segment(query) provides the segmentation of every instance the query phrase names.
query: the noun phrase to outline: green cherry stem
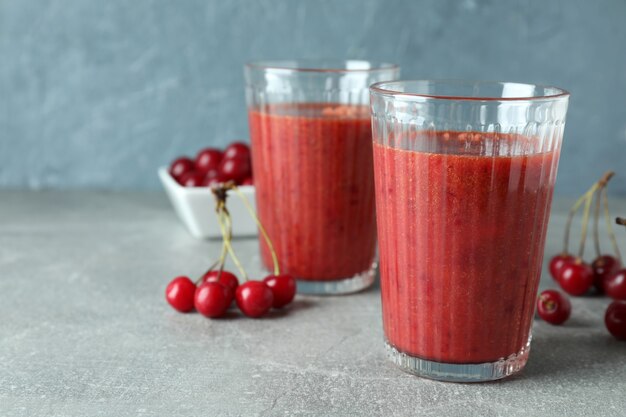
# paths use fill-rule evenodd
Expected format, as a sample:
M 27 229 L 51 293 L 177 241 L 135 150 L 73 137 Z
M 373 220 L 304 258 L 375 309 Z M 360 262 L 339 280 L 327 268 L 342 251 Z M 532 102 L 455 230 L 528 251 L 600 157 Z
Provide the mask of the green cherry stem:
M 601 250 L 599 234 L 599 224 L 600 210 L 602 198 L 602 192 L 604 189 L 601 192 L 599 189 L 595 196 L 596 201 L 595 203 L 594 214 L 593 227 L 594 245 L 597 257 L 601 257 Z
M 595 193 L 600 189 L 604 188 L 615 172 L 611 171 L 607 171 L 600 180 L 595 183 L 581 196 L 578 199 L 570 208 L 565 228 L 563 249 L 563 253 L 565 254 L 569 253 L 569 248 L 570 232 L 573 219 L 581 206 L 585 203 L 585 208 L 582 225 L 582 237 L 579 250 L 581 259 L 584 251 L 587 229 L 589 218 L 589 209 Z
M 586 239 L 588 223 L 589 220 L 590 208 L 593 198 L 593 196 L 598 187 L 595 183 L 591 189 L 593 192 L 587 195 L 585 202 L 582 221 L 582 227 L 581 240 L 579 248 L 578 256 L 581 260 L 583 258 L 584 254 Z
M 218 283 L 220 279 L 223 271 L 226 259 L 227 251 L 227 245 L 224 239 L 224 236 L 222 232 L 222 246 L 220 256 L 216 264 L 212 265 L 208 272 L 210 271 L 217 266 L 219 266 L 219 268 L 217 277 Z M 218 213 L 218 220 L 219 222 L 219 217 L 220 215 L 218 211 Z
M 230 243 L 232 236 L 232 224 L 230 221 L 230 216 L 227 210 L 223 201 L 219 201 L 218 204 L 218 220 L 223 239 L 224 245 L 228 253 L 235 264 L 237 268 L 240 272 L 244 281 L 248 281 L 248 277 L 243 267 L 235 253 Z
M 599 232 L 599 223 L 601 202 L 604 200 L 604 215 L 608 233 L 614 242 L 613 247 L 616 252 L 617 257 L 622 261 L 615 241 L 614 234 L 612 230 L 608 208 L 607 185 L 614 174 L 612 171 L 608 171 L 597 183 L 597 188 L 595 197 L 596 201 L 594 213 L 594 243 L 597 257 L 601 257 L 601 250 Z
M 229 253 L 234 262 L 242 274 L 245 282 L 249 279 L 238 257 L 237 257 L 231 244 L 232 238 L 232 219 L 228 210 L 224 206 L 223 214 L 224 212 L 224 220 L 227 225 L 229 232 L 229 238 L 228 245 Z
M 239 196 L 250 215 L 254 220 L 258 227 L 270 251 L 272 258 L 274 269 L 274 275 L 280 275 L 280 269 L 276 253 L 270 238 L 255 212 L 246 196 L 244 195 L 236 185 L 232 185 L 231 187 L 237 194 Z
M 204 276 L 209 272 L 213 270 L 216 266 L 220 265 L 221 261 L 221 255 L 219 259 L 212 264 L 206 271 L 204 271 L 206 272 L 196 279 L 195 283 L 196 285 L 200 284 Z M 223 245 L 223 249 L 224 251 L 224 247 Z
M 593 194 L 596 188 L 596 184 L 595 184 L 576 201 L 571 207 L 569 211 L 565 229 L 564 240 L 563 253 L 565 254 L 569 253 L 569 242 L 571 226 L 573 219 L 575 215 L 578 211 L 580 207 L 589 197 L 590 193 Z
M 615 253 L 621 264 L 622 259 L 621 255 L 617 241 L 611 222 L 609 209 L 608 194 L 607 189 L 603 187 L 602 193 L 602 197 L 604 205 L 604 215 L 606 223 L 607 230 Z

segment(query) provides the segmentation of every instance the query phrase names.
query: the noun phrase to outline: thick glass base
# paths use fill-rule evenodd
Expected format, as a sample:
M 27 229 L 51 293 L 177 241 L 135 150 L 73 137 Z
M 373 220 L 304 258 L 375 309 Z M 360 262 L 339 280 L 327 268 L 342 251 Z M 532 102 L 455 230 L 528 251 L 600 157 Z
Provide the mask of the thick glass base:
M 416 375 L 436 380 L 452 382 L 483 382 L 501 379 L 514 374 L 523 369 L 527 362 L 530 349 L 530 337 L 527 343 L 518 353 L 511 355 L 505 359 L 501 359 L 495 362 L 474 364 L 455 364 L 438 362 L 427 360 L 412 356 L 399 351 L 386 340 L 385 343 L 388 358 L 403 370 Z
M 349 278 L 337 280 L 329 280 L 321 281 L 297 279 L 297 292 L 302 294 L 319 295 L 337 295 L 355 293 L 363 290 L 369 287 L 374 283 L 376 275 L 377 264 L 375 261 L 368 270 Z

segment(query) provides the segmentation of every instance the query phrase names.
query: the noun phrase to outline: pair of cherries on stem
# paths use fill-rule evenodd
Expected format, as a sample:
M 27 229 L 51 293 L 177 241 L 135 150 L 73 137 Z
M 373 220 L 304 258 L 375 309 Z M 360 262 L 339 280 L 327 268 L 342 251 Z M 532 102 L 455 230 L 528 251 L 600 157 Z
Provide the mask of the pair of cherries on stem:
M 235 275 L 227 271 L 209 271 L 203 278 L 203 283 L 196 289 L 194 304 L 197 311 L 209 318 L 217 318 L 223 316 L 234 298 L 239 309 L 248 317 L 257 318 L 263 316 L 272 308 L 282 308 L 291 302 L 295 296 L 296 290 L 295 280 L 290 275 L 270 275 L 262 281 L 248 281 L 240 285 Z
M 194 308 L 203 315 L 210 318 L 223 317 L 234 299 L 239 308 L 246 316 L 255 318 L 264 315 L 272 308 L 282 308 L 288 304 L 294 299 L 296 291 L 295 279 L 288 275 L 270 275 L 262 281 L 248 281 L 240 285 L 236 276 L 231 271 L 209 271 L 202 276 L 198 286 L 186 276 L 180 276 L 171 281 L 166 289 L 166 298 L 170 305 L 178 311 L 184 313 L 192 311 Z
M 198 281 L 198 286 L 187 277 L 177 277 L 168 286 L 166 290 L 166 299 L 177 310 L 183 312 L 190 311 L 194 308 L 203 315 L 210 318 L 222 317 L 234 299 L 238 307 L 246 316 L 255 318 L 263 316 L 272 308 L 281 308 L 293 301 L 297 289 L 295 280 L 291 275 L 280 274 L 277 256 L 270 239 L 248 200 L 239 190 L 234 182 L 213 186 L 212 190 L 216 200 L 216 211 L 222 236 L 222 251 L 219 259 Z M 232 236 L 232 221 L 226 205 L 227 194 L 228 190 L 233 190 L 241 199 L 249 213 L 256 223 L 271 252 L 274 265 L 274 274 L 267 277 L 261 281 L 248 280 L 247 275 L 240 262 L 231 244 Z M 240 285 L 236 276 L 232 273 L 223 269 L 227 254 L 231 257 L 246 282 Z
M 618 245 L 611 224 L 608 199 L 607 186 L 609 182 L 614 175 L 614 171 L 607 171 L 600 180 L 593 184 L 570 208 L 565 228 L 563 249 L 562 253 L 552 258 L 549 264 L 549 269 L 552 276 L 568 294 L 576 296 L 585 295 L 593 285 L 601 293 L 605 293 L 614 299 L 626 299 L 626 276 L 620 273 L 621 259 Z M 574 217 L 581 208 L 583 209 L 581 238 L 577 257 L 568 252 L 570 231 Z M 597 256 L 591 265 L 584 262 L 583 258 L 587 236 L 588 225 L 590 220 L 591 207 L 595 198 L 595 208 L 593 216 L 593 239 Z M 599 222 L 602 204 L 604 208 L 604 218 L 606 222 L 606 229 L 612 243 L 615 256 L 602 253 L 599 234 Z
M 575 202 L 570 209 L 565 228 L 563 252 L 550 260 L 549 272 L 565 292 L 571 295 L 580 296 L 588 292 L 593 285 L 599 293 L 604 293 L 615 300 L 608 307 L 605 313 L 605 325 L 609 332 L 618 339 L 626 339 L 626 269 L 621 269 L 621 260 L 619 248 L 611 224 L 606 186 L 615 173 L 608 171 Z M 557 325 L 564 323 L 571 315 L 571 304 L 567 296 L 556 290 L 547 290 L 541 293 L 537 301 L 537 312 L 546 322 Z M 580 208 L 583 208 L 581 238 L 577 257 L 568 252 L 570 230 L 573 219 Z M 597 256 L 591 264 L 585 263 L 583 258 L 593 199 L 596 203 L 593 218 L 593 237 Z M 614 256 L 602 253 L 600 245 L 599 230 L 600 208 L 603 204 L 607 232 L 613 246 Z M 616 223 L 626 225 L 626 219 L 617 218 Z
M 550 262 L 549 267 L 550 274 L 560 285 L 565 291 L 572 295 L 577 296 L 584 295 L 593 285 L 599 293 L 603 293 L 612 298 L 618 300 L 626 300 L 626 269 L 621 269 L 621 262 L 616 258 L 610 255 L 602 255 L 596 258 L 591 265 L 588 264 L 570 254 L 561 254 L 553 257 Z

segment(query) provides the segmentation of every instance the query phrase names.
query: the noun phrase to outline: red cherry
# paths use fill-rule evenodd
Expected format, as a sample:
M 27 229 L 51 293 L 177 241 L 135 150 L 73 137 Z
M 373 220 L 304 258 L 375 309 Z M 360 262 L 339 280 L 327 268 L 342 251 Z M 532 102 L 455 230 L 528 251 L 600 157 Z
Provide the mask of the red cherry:
M 251 177 L 246 177 L 241 183 L 241 185 L 253 185 L 253 178 Z
M 273 308 L 280 308 L 290 303 L 294 299 L 296 292 L 296 281 L 291 275 L 271 275 L 262 280 L 271 290 L 273 294 Z
M 568 263 L 572 263 L 577 259 L 573 256 L 568 254 L 560 254 L 553 257 L 550 261 L 549 266 L 549 270 L 551 275 L 554 279 L 558 281 L 558 277 L 563 266 Z
M 613 301 L 606 310 L 605 317 L 605 324 L 609 332 L 616 338 L 620 340 L 626 340 L 626 301 Z
M 597 290 L 601 293 L 605 292 L 605 283 L 608 278 L 618 271 L 622 264 L 615 257 L 608 255 L 603 255 L 598 257 L 594 260 L 592 264 L 592 268 L 594 276 L 594 281 L 593 283 Z
M 212 187 L 221 184 L 221 181 L 217 180 L 219 179 L 213 178 L 209 179 L 205 178 L 202 183 L 202 186 L 208 187 Z
M 172 307 L 180 312 L 188 312 L 194 309 L 194 295 L 196 291 L 196 286 L 187 276 L 180 276 L 173 279 L 166 288 L 165 295 L 168 302 Z
M 223 316 L 231 303 L 233 297 L 232 290 L 227 286 L 217 282 L 207 282 L 200 285 L 195 292 L 194 303 L 196 309 L 205 316 L 211 318 L 215 318 Z
M 626 301 L 626 269 L 620 269 L 614 273 L 604 280 L 604 289 L 607 295 L 612 298 L 616 300 L 622 300 Z
M 570 317 L 571 311 L 571 304 L 567 296 L 556 290 L 545 290 L 539 295 L 537 302 L 537 310 L 540 317 L 547 322 L 554 325 L 559 325 L 565 322 Z
M 179 178 L 179 183 L 185 187 L 198 187 L 202 186 L 204 178 L 204 174 L 194 171 L 185 174 Z
M 591 287 L 593 283 L 593 271 L 589 265 L 580 261 L 576 261 L 578 262 L 565 264 L 561 269 L 558 281 L 563 290 L 565 290 L 569 295 L 579 296 L 585 294 Z
M 172 162 L 170 166 L 169 171 L 172 177 L 178 181 L 184 174 L 194 171 L 194 162 L 190 159 L 186 157 L 180 157 Z
M 225 181 L 232 180 L 238 183 L 240 183 L 246 178 L 251 175 L 251 167 L 249 159 L 241 158 L 224 158 L 220 164 L 219 169 L 219 176 Z
M 249 281 L 239 285 L 236 291 L 236 302 L 241 311 L 248 317 L 257 318 L 267 313 L 272 306 L 273 302 L 273 295 L 272 291 L 264 282 L 258 281 Z
M 218 168 L 213 168 L 215 169 L 209 169 L 205 174 L 205 178 L 207 179 L 211 179 L 216 178 L 214 179 L 219 179 L 219 172 Z
M 239 282 L 236 276 L 233 273 L 223 270 L 220 277 L 219 271 L 208 271 L 202 278 L 202 282 L 218 282 L 229 287 L 233 292 L 233 296 L 239 284 Z M 217 279 L 219 275 L 219 280 Z
M 223 154 L 220 150 L 213 148 L 205 148 L 198 153 L 195 159 L 195 169 L 201 172 L 206 173 L 211 170 L 217 170 L 220 162 L 222 160 Z
M 245 159 L 249 160 L 251 154 L 249 146 L 245 143 L 241 142 L 232 142 L 224 151 L 223 158 L 226 159 L 238 158 Z
M 216 170 L 209 170 L 206 174 L 202 182 L 202 186 L 211 186 L 216 185 L 222 182 L 219 176 L 219 172 Z

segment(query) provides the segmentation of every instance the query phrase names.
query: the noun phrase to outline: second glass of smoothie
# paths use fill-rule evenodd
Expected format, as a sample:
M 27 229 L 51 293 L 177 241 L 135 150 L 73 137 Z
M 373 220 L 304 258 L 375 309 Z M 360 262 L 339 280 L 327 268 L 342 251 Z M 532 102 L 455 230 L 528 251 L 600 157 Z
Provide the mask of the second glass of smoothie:
M 369 86 L 376 82 L 396 79 L 399 71 L 398 66 L 364 61 L 280 61 L 251 63 L 245 66 L 246 90 L 258 215 L 274 245 L 282 272 L 290 274 L 298 279 L 298 291 L 303 293 L 336 294 L 355 292 L 370 286 L 374 282 L 376 237 L 371 121 L 369 105 Z M 271 270 L 272 259 L 267 245 L 260 239 L 263 264 Z
M 562 89 L 515 83 L 434 81 L 399 81 L 375 84 L 371 89 L 376 195 L 384 333 L 390 358 L 404 370 L 434 379 L 469 382 L 499 379 L 521 370 L 527 362 L 530 344 L 530 334 L 542 264 L 544 245 L 569 95 Z

